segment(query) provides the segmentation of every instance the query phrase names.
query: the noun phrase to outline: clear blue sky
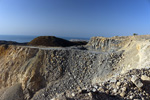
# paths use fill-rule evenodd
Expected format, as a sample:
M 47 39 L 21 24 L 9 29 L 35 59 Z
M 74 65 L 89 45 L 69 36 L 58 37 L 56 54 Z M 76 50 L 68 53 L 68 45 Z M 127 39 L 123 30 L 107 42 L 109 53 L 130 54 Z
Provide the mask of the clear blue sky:
M 4 35 L 8 34 L 10 35 L 14 34 L 25 35 L 51 35 L 67 37 L 81 37 L 102 36 L 107 36 L 105 37 L 111 36 L 132 35 L 133 33 L 144 34 L 150 34 L 150 0 L 0 0 L 0 34 L 4 34 Z

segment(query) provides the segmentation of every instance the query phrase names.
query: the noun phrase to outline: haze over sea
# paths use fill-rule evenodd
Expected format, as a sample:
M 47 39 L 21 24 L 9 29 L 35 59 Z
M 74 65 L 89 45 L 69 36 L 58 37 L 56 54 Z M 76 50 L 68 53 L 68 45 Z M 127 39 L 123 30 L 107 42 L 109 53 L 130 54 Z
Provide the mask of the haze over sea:
M 35 38 L 39 36 L 24 35 L 0 35 L 0 41 L 4 40 L 7 41 L 15 41 L 21 43 L 25 42 L 29 42 Z M 75 37 L 58 37 L 61 38 L 68 40 L 89 40 L 89 38 L 85 38 Z

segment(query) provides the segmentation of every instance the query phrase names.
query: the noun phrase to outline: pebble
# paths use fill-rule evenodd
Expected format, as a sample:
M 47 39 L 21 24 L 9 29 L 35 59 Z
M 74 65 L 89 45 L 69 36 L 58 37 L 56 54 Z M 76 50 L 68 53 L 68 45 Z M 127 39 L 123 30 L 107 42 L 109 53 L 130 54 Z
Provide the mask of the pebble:
M 115 83 L 116 83 L 117 80 L 114 78 L 109 81 Z
M 120 89 L 124 92 L 126 91 L 126 87 L 122 87 L 124 88 Z
M 116 93 L 117 91 L 117 89 L 114 89 L 113 92 Z
M 99 87 L 98 90 L 99 91 L 103 92 L 105 90 L 101 87 Z
M 121 82 L 117 82 L 117 84 L 115 85 L 120 86 L 121 84 Z
M 109 94 L 109 90 L 106 90 L 106 94 Z
M 53 98 L 50 100 L 57 100 L 57 98 Z
M 141 78 L 143 80 L 150 81 L 150 77 L 146 76 L 147 75 L 142 75 Z
M 42 96 L 45 96 L 45 94 L 42 94 Z
M 121 87 L 118 86 L 115 88 L 119 89 Z
M 87 94 L 90 96 L 92 96 L 92 93 L 90 92 Z
M 95 85 L 94 88 L 97 89 L 98 89 L 98 85 Z
M 119 96 L 124 97 L 126 93 L 124 92 L 123 92 L 119 94 L 121 95 Z
M 96 89 L 94 88 L 91 90 L 94 92 L 96 92 Z
M 75 95 L 75 93 L 70 94 L 74 97 Z
M 133 99 L 133 96 L 128 97 L 131 99 Z

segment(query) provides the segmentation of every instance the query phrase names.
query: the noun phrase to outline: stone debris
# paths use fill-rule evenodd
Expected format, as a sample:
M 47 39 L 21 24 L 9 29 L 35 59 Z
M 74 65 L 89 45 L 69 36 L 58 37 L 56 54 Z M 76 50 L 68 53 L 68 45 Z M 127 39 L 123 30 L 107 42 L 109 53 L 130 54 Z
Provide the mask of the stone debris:
M 108 81 L 100 84 L 98 90 L 97 88 L 97 92 L 100 92 L 108 94 L 114 96 L 121 97 L 120 100 L 146 100 L 150 100 L 150 90 L 148 89 L 147 89 L 150 85 L 150 81 L 143 82 L 145 81 L 142 80 L 149 80 L 150 72 L 149 74 L 150 69 L 133 69 L 135 70 L 130 70 L 129 72 L 122 75 L 120 75 L 116 77 L 117 81 L 118 82 L 110 82 L 111 80 Z M 147 73 L 147 76 L 143 75 Z
M 142 78 L 144 74 L 150 71 L 150 69 L 133 69 L 135 70 L 131 70 L 127 73 L 120 75 L 116 77 L 117 81 L 115 82 L 109 82 L 112 80 L 109 80 L 105 82 L 100 83 L 86 88 L 86 90 L 83 90 L 79 92 L 75 92 L 76 96 L 74 97 L 75 96 L 70 97 L 70 100 L 150 100 L 150 90 L 148 89 L 150 85 L 150 82 L 147 83 L 147 82 L 142 81 L 141 77 Z M 85 97 L 88 99 L 84 99 L 80 97 Z M 147 77 L 149 77 L 150 75 L 150 73 L 149 73 Z M 138 81 L 140 80 L 140 86 L 138 82 Z M 67 98 L 66 100 L 68 100 Z M 141 73 L 142 72 L 144 73 Z M 117 87 L 119 88 L 116 88 Z
M 149 52 L 150 48 L 150 41 L 146 39 L 150 39 L 150 35 L 148 36 L 115 37 L 110 38 L 98 37 L 92 38 L 86 46 L 76 46 L 63 48 L 59 47 L 40 47 L 26 46 L 8 45 L 4 45 L 0 46 L 0 73 L 0 100 L 150 100 L 150 60 L 150 56 Z

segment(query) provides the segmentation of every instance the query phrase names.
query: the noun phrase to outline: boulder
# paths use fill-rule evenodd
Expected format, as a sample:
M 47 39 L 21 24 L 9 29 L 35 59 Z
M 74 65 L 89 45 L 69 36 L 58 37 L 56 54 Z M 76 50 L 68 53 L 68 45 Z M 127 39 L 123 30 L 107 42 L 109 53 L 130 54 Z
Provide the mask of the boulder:
M 21 84 L 17 83 L 19 84 L 16 84 L 10 87 L 5 91 L 1 97 L 1 99 L 0 100 L 24 100 L 23 96 L 24 98 L 22 89 Z
M 131 81 L 139 88 L 143 87 L 143 83 L 141 81 L 137 76 L 133 75 L 132 76 Z
M 146 76 L 147 75 L 143 75 L 142 74 L 141 79 L 145 81 L 150 81 L 150 77 Z

